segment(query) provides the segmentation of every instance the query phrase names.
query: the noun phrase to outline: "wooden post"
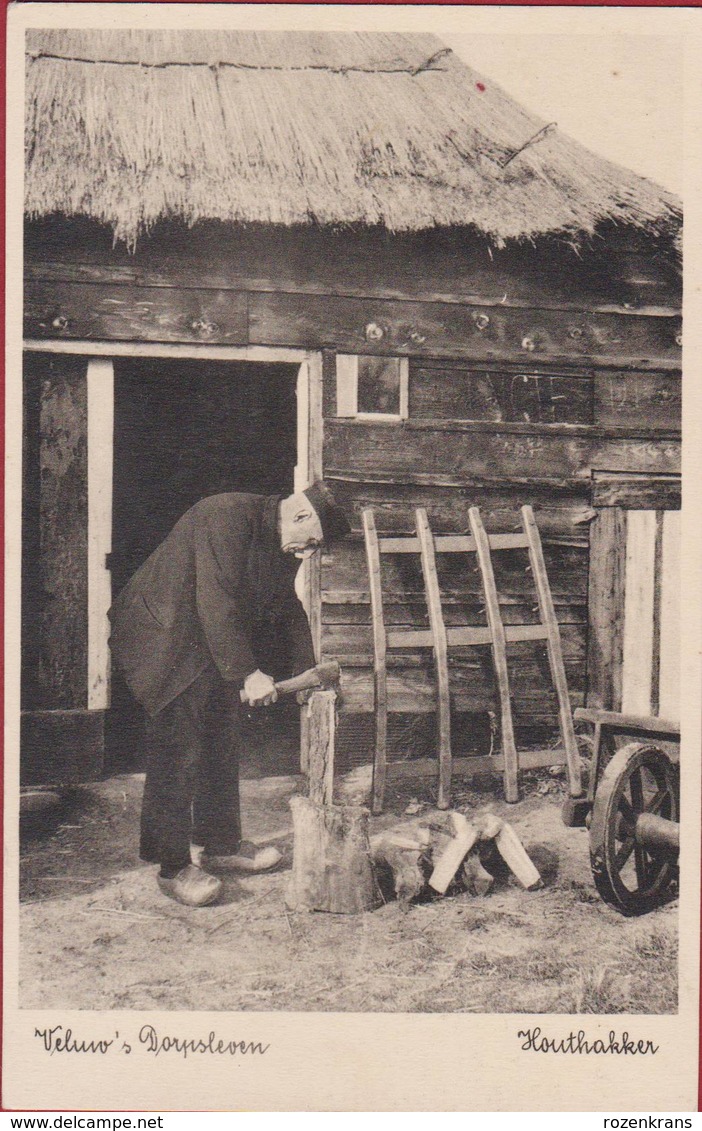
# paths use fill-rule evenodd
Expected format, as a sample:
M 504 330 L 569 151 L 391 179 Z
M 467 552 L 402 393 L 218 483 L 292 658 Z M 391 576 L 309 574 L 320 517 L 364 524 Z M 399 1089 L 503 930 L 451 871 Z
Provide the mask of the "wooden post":
M 435 557 L 434 542 L 426 510 L 418 507 L 415 514 L 416 527 L 420 548 L 423 577 L 432 638 L 436 675 L 439 772 L 437 805 L 439 809 L 448 809 L 450 802 L 451 776 L 452 767 L 451 760 L 450 687 L 449 682 L 447 640 L 441 605 L 441 599 Z
M 519 767 L 511 708 L 505 632 L 502 620 L 491 557 L 489 540 L 477 507 L 470 507 L 469 512 L 470 526 L 475 542 L 485 600 L 486 612 L 492 640 L 493 662 L 499 697 L 501 714 L 501 737 L 504 761 L 504 781 L 505 799 L 511 803 L 519 801 L 518 771 Z
M 560 634 L 543 556 L 540 535 L 531 506 L 523 506 L 521 510 L 522 524 L 528 543 L 529 557 L 538 599 L 540 618 L 546 629 L 548 656 L 552 678 L 558 701 L 560 731 L 565 751 L 568 773 L 569 794 L 573 797 L 580 797 L 582 790 L 579 753 L 573 725 L 572 713 L 562 652 Z
M 313 692 L 307 707 L 309 797 L 295 796 L 290 801 L 293 820 L 294 842 L 292 874 L 286 893 L 286 904 L 292 910 L 313 910 L 350 914 L 372 909 L 380 904 L 381 899 L 372 868 L 368 831 L 369 811 L 360 806 L 333 806 L 334 747 L 336 722 L 336 692 L 331 690 Z
M 374 666 L 375 749 L 374 756 L 372 792 L 372 810 L 374 814 L 382 813 L 387 773 L 387 746 L 388 704 L 386 654 L 387 642 L 383 612 L 380 558 L 378 539 L 372 508 L 365 508 L 362 513 L 366 558 L 368 567 L 373 636 Z
M 627 535 L 627 515 L 624 509 L 617 507 L 608 507 L 600 510 L 590 529 L 590 555 L 588 597 L 587 707 L 618 711 L 622 709 L 622 695 L 624 626 L 624 605 Z

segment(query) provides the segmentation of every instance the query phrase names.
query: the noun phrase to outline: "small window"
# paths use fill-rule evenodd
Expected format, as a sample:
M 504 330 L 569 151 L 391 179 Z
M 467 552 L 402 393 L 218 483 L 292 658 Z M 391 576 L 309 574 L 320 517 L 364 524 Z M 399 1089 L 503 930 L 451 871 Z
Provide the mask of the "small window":
M 408 362 L 405 358 L 358 355 L 336 355 L 337 416 L 377 420 L 405 420 L 408 414 Z

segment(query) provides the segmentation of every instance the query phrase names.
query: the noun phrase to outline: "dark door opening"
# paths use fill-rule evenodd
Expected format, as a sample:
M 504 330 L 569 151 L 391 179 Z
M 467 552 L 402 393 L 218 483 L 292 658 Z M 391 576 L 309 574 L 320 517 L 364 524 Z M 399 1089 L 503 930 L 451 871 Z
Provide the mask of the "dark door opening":
M 190 506 L 203 497 L 225 491 L 284 494 L 292 491 L 297 452 L 297 410 L 296 389 L 298 366 L 279 363 L 229 362 L 140 358 L 115 360 L 115 389 L 112 572 L 115 595 Z M 143 728 L 141 712 L 117 673 L 113 672 L 111 709 L 108 713 L 107 738 L 108 771 L 116 773 L 143 769 Z M 279 710 L 258 713 L 246 742 L 253 772 L 272 772 L 265 764 L 267 748 L 297 750 L 297 718 L 288 703 Z

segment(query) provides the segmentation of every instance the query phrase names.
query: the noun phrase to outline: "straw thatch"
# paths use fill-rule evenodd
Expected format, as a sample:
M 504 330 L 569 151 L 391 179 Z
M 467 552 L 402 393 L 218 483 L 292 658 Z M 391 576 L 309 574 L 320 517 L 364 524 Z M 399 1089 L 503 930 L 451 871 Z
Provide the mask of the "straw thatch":
M 104 221 L 129 245 L 157 221 L 175 217 L 190 225 L 202 219 L 283 224 L 382 225 L 392 231 L 416 231 L 437 226 L 471 226 L 497 243 L 564 231 L 576 239 L 608 222 L 673 236 L 681 223 L 677 198 L 652 183 L 601 158 L 521 108 L 494 83 L 471 70 L 433 36 L 361 33 L 34 30 L 27 33 L 26 136 L 26 212 L 31 219 L 57 213 Z

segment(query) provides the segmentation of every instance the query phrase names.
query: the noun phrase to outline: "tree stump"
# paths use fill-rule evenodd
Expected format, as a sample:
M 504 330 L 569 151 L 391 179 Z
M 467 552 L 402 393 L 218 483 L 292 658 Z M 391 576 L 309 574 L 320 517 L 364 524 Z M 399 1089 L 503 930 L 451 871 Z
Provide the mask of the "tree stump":
M 374 909 L 382 902 L 372 867 L 368 833 L 369 811 L 363 807 L 323 805 L 302 796 L 293 796 L 290 801 L 293 820 L 294 842 L 292 873 L 286 896 L 286 906 L 292 910 L 313 910 L 344 914 L 352 914 Z

